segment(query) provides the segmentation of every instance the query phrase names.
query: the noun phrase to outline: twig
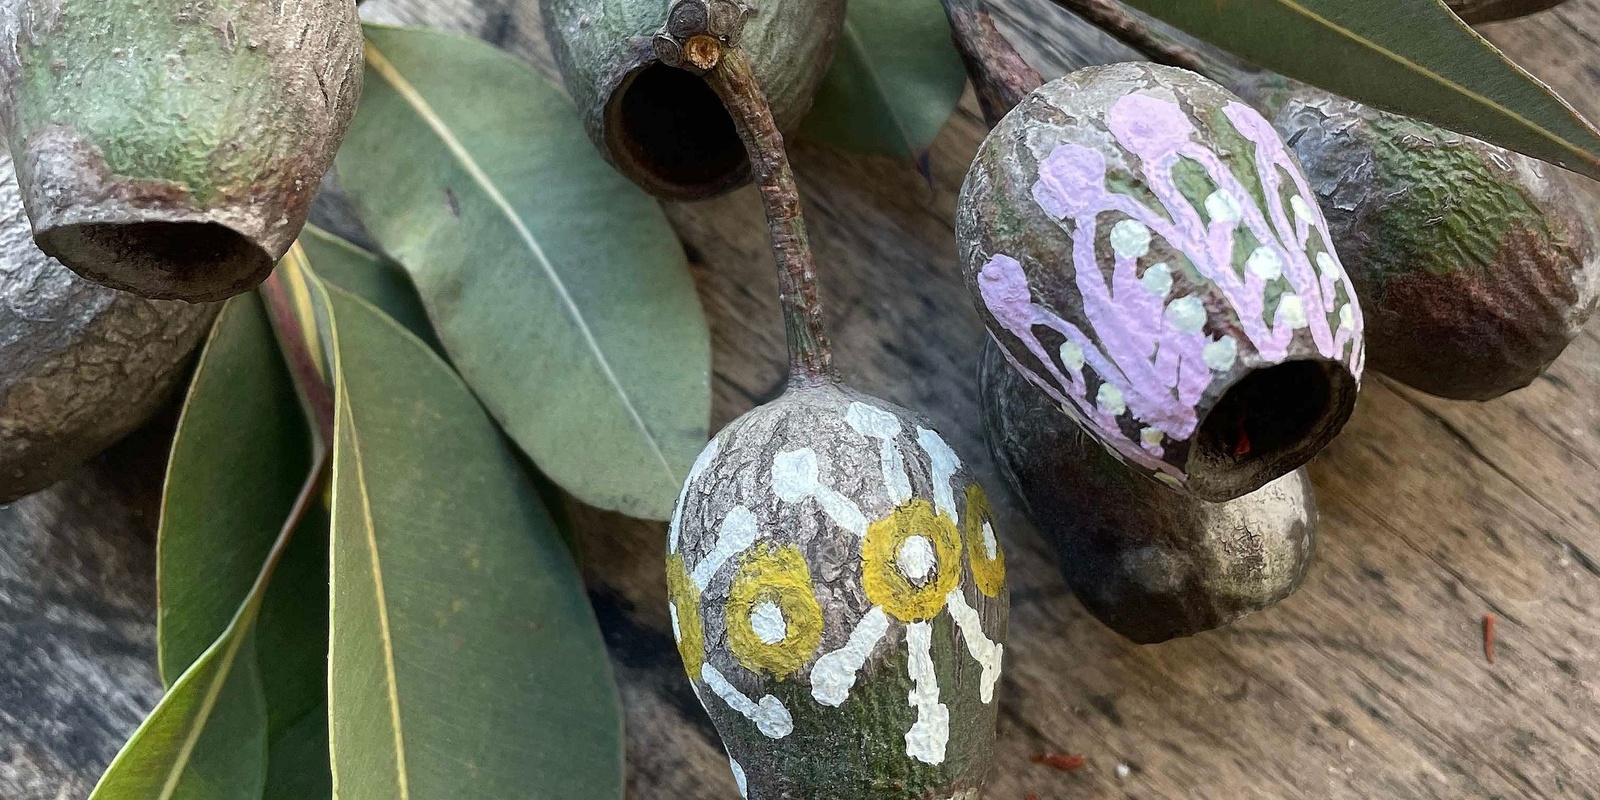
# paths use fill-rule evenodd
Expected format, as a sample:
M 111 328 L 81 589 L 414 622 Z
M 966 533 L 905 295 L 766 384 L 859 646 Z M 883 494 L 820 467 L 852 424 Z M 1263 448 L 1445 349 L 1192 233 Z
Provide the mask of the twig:
M 984 0 L 942 0 L 952 29 L 952 38 L 963 59 L 988 125 L 993 128 L 1006 113 L 1017 105 L 1044 82 L 1039 73 L 1025 61 L 995 25 L 987 10 Z
M 791 364 L 791 380 L 805 383 L 834 379 L 830 346 L 822 313 L 813 254 L 804 222 L 798 187 L 782 138 L 765 94 L 737 43 L 751 8 L 733 0 L 675 0 L 667 22 L 654 39 L 656 50 L 663 63 L 702 74 L 731 115 L 748 155 L 762 199 L 778 271 L 780 293 Z
M 1240 84 L 1251 72 L 1249 68 L 1224 54 L 1196 49 L 1128 12 L 1117 0 L 1052 0 L 1055 4 L 1068 10 L 1157 63 L 1188 70 L 1204 75 L 1231 88 Z

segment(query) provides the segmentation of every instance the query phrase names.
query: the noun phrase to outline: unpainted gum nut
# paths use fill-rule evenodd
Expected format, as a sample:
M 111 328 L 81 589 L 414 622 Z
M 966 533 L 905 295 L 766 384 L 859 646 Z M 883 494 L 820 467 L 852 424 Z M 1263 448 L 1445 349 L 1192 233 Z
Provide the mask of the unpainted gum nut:
M 1600 186 L 1558 168 L 1463 135 L 1374 109 L 1283 78 L 1264 78 L 1241 89 L 1293 146 L 1328 220 L 1333 238 L 1363 306 L 1371 367 L 1425 392 L 1453 399 L 1488 400 L 1530 384 L 1563 352 L 1593 314 L 1600 287 Z
M 664 0 L 540 0 L 546 30 L 567 87 L 597 148 L 619 171 L 656 197 L 677 200 L 703 199 L 728 192 L 748 182 L 751 168 L 732 120 L 719 98 L 700 76 L 673 66 L 692 37 L 707 33 L 729 46 L 737 44 L 748 58 L 782 131 L 793 131 L 808 112 L 830 60 L 844 20 L 845 0 L 787 0 L 757 3 L 753 15 L 746 4 L 727 0 L 688 0 L 674 4 Z M 674 18 L 664 31 L 670 9 Z
M 40 251 L 34 244 L 9 158 L 0 157 L 0 504 L 54 484 L 80 464 L 143 424 L 172 396 L 191 355 L 217 313 L 218 305 L 150 300 L 90 283 Z
M 1467 23 L 1474 24 L 1518 18 L 1553 8 L 1562 4 L 1567 0 L 1447 0 L 1447 4 Z
M 991 525 L 988 501 L 960 459 L 920 415 L 832 383 L 797 388 L 741 417 L 716 436 L 694 465 L 668 532 L 667 573 L 674 632 L 691 683 L 722 737 L 743 795 L 754 800 L 801 798 L 977 799 L 995 747 L 996 701 L 1008 615 L 1004 556 Z
M 1062 576 L 1091 613 L 1113 630 L 1136 643 L 1156 643 L 1215 629 L 1283 600 L 1298 588 L 1312 560 L 1317 514 L 1312 488 L 1303 467 L 1243 497 L 1221 504 L 1181 496 L 1123 467 L 1058 410 L 1044 393 L 1015 372 L 991 341 L 985 348 L 980 377 L 985 426 L 999 467 L 1041 533 L 1055 547 Z
M 42 249 L 91 281 L 151 298 L 215 302 L 259 285 L 295 240 L 354 113 L 363 77 L 362 34 L 351 0 L 216 3 L 210 0 L 12 0 L 4 15 L 0 67 L 10 144 L 36 240 Z
M 1191 72 L 1132 62 L 1082 70 L 1041 87 L 1008 114 L 984 141 L 962 188 L 956 223 L 960 252 L 977 309 L 1013 364 L 1120 460 L 1186 494 L 1216 502 L 1243 496 L 1300 467 L 1335 436 L 1352 412 L 1364 358 L 1361 309 L 1327 234 L 1326 224 L 1296 161 L 1267 121 L 1228 90 Z

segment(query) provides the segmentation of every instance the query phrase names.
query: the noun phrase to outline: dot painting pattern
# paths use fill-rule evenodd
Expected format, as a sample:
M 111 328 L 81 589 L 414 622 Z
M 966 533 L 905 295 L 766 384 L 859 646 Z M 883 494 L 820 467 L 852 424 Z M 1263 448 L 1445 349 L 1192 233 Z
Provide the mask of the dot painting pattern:
M 935 632 L 941 624 L 955 633 L 960 657 L 976 668 L 978 701 L 991 705 L 1004 651 L 979 610 L 1006 590 L 1004 559 L 983 490 L 958 475 L 962 463 L 938 434 L 884 408 L 857 400 L 838 405 L 838 418 L 827 421 L 847 441 L 840 449 L 859 463 L 870 463 L 867 496 L 832 485 L 840 452 L 825 453 L 810 447 L 780 447 L 756 467 L 738 470 L 741 500 L 713 519 L 705 518 L 697 501 L 729 477 L 712 467 L 739 421 L 712 441 L 691 472 L 668 535 L 669 608 L 684 664 L 702 701 L 730 708 L 768 739 L 781 741 L 794 730 L 795 711 L 773 694 L 750 690 L 765 681 L 795 681 L 808 689 L 809 703 L 838 710 L 859 690 L 869 664 L 891 658 L 910 685 L 903 702 L 915 711 L 915 722 L 903 732 L 905 756 L 926 764 L 942 764 L 950 738 L 949 695 L 935 667 Z M 808 561 L 808 553 L 834 553 L 835 541 L 845 550 L 840 562 L 821 567 Z M 686 532 L 685 514 L 714 535 L 697 537 Z M 852 611 L 857 602 L 826 602 L 840 591 L 857 598 L 864 611 Z M 846 587 L 824 586 L 818 568 Z M 798 527 L 785 513 L 814 521 Z M 850 725 L 851 716 L 841 711 L 837 725 Z

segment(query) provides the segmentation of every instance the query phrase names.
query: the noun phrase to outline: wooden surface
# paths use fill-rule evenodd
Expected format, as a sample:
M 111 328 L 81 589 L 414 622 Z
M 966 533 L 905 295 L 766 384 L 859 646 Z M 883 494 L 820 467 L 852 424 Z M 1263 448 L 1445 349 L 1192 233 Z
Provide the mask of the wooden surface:
M 859 388 L 928 413 L 991 487 L 1009 556 L 1014 613 L 1002 687 L 999 760 L 988 798 L 1094 798 L 1583 798 L 1600 796 L 1600 372 L 1600 323 L 1593 325 L 1545 378 L 1511 397 L 1481 405 L 1437 401 L 1373 376 L 1347 432 L 1312 466 L 1323 517 L 1318 558 L 1302 591 L 1279 606 L 1220 631 L 1150 648 L 1130 645 L 1096 623 L 1067 592 L 1044 548 L 995 478 L 976 414 L 975 370 L 981 329 L 960 283 L 951 228 L 955 194 L 983 131 L 970 96 L 933 148 L 932 187 L 906 165 L 800 144 L 795 151 L 841 367 Z M 134 458 L 104 458 L 69 483 L 0 511 L 0 800 L 80 798 L 154 697 L 151 529 L 159 435 Z M 737 797 L 727 762 L 681 671 L 668 628 L 659 526 L 577 508 L 593 600 L 606 630 L 628 714 L 631 798 L 668 800 Z M 689 250 L 712 328 L 715 365 L 714 428 L 779 393 L 784 363 L 773 276 L 755 194 L 748 189 L 717 201 L 668 209 Z M 1600 115 L 1599 1 L 1575 0 L 1556 14 L 1487 29 L 1495 39 L 1595 119 Z M 534 0 L 372 0 L 363 9 L 374 19 L 430 23 L 484 36 L 547 70 L 551 65 Z M 1002 25 L 1030 37 L 1023 49 L 1047 75 L 1118 52 L 1102 42 L 1083 43 L 1042 0 L 1006 0 Z M 1087 765 L 1069 774 L 1030 761 L 1046 751 L 1082 754 Z M 1498 616 L 1497 662 L 1484 659 L 1482 625 L 1488 613 Z

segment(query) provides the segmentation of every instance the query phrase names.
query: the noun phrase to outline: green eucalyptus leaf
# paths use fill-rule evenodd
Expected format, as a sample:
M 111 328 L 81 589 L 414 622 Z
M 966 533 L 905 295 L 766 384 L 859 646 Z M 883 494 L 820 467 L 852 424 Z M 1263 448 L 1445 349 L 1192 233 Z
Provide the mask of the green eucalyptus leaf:
M 1544 84 L 1517 66 L 1453 14 L 1441 0 L 1130 0 L 1127 4 L 1264 67 L 1385 110 L 1422 119 L 1600 179 L 1600 133 Z M 1073 0 L 1055 0 L 1071 10 Z
M 325 230 L 308 224 L 299 240 L 309 260 L 320 278 L 360 297 L 378 308 L 428 344 L 437 352 L 444 353 L 443 348 L 431 326 L 421 299 L 404 268 L 391 260 L 362 248 Z
M 938 0 L 851 0 L 836 54 L 801 130 L 802 136 L 857 152 L 887 155 L 911 161 L 923 156 L 957 105 L 967 80 L 963 65 L 952 43 L 950 26 Z
M 175 682 L 112 763 L 91 794 L 90 800 L 255 800 L 262 796 L 266 770 L 267 714 L 255 661 L 253 609 L 243 607 L 232 625 Z
M 277 741 L 291 742 L 274 768 L 314 776 L 328 771 L 326 745 L 316 752 L 314 732 L 290 731 L 290 724 L 325 702 L 327 515 L 314 508 L 301 520 L 291 541 L 282 531 L 310 470 L 309 431 L 261 300 L 253 293 L 232 298 L 220 313 L 195 370 L 169 461 L 158 539 L 158 654 L 170 690 L 104 776 L 95 798 L 260 798 Z
M 277 538 L 311 465 L 309 431 L 262 303 L 255 294 L 230 299 L 219 315 L 197 364 L 180 419 L 168 464 L 158 534 L 158 658 L 160 670 L 168 687 L 224 632 L 245 600 Z
M 620 798 L 623 778 L 621 711 L 600 633 L 575 566 L 518 460 L 473 395 L 447 364 L 410 333 L 367 303 L 335 286 L 317 285 L 329 313 L 336 382 L 332 532 L 332 601 L 329 688 L 334 787 L 340 800 L 503 800 L 507 798 Z
M 591 505 L 656 519 L 668 519 L 689 466 L 706 440 L 709 415 L 709 333 L 680 245 L 658 204 L 612 170 L 593 149 L 569 100 L 536 71 L 482 42 L 436 32 L 368 26 L 367 77 L 362 104 L 337 161 L 341 180 L 377 242 L 410 272 L 451 362 L 504 429 L 549 478 Z

